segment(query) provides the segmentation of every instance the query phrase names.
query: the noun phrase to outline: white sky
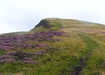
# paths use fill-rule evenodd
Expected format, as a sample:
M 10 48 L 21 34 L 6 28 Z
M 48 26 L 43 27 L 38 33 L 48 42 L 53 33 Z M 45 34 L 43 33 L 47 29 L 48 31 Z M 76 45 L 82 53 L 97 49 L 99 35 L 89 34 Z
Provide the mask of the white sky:
M 88 21 L 100 23 L 105 24 L 105 0 L 0 0 L 0 33 L 4 33 L 20 31 L 25 31 L 29 30 L 35 26 L 41 19 L 49 17 L 64 18 L 74 19 L 78 19 Z

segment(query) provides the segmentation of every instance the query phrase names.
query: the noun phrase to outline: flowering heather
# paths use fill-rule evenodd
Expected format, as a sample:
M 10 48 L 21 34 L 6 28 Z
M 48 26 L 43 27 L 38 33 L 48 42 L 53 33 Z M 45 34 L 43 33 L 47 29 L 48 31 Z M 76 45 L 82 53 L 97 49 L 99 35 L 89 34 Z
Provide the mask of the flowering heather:
M 64 34 L 62 32 L 58 31 L 48 31 L 46 32 L 37 32 L 33 34 L 28 34 L 22 35 L 10 36 L 12 37 L 8 36 L 0 37 L 0 49 L 8 51 L 6 50 L 13 50 L 19 48 L 19 49 L 30 48 L 35 48 L 35 46 L 38 48 L 40 46 L 40 47 L 44 46 L 42 47 L 46 46 L 48 46 L 43 44 L 42 46 L 40 43 L 40 45 L 33 45 L 25 43 L 27 41 L 33 41 L 31 42 L 36 41 L 40 41 L 38 42 L 43 41 L 55 41 L 59 40 L 52 37 L 55 36 L 61 36 Z
M 40 51 L 33 53 L 36 55 L 44 55 L 42 54 L 46 53 L 45 49 L 44 51 Z
M 16 61 L 12 56 L 8 55 L 4 55 L 0 56 L 0 63 L 7 62 L 15 62 Z
M 46 44 L 36 44 L 35 47 L 38 48 L 45 48 L 49 46 Z
M 31 64 L 29 63 L 34 64 L 35 64 L 35 60 L 34 62 L 32 58 L 27 58 L 26 56 L 23 60 L 25 64 Z
M 104 35 L 105 30 L 105 26 L 103 25 L 86 22 L 81 21 L 77 20 L 78 21 L 73 20 L 59 19 L 46 19 L 42 21 L 44 22 L 39 23 L 38 26 L 35 27 L 36 30 L 33 29 L 32 31 L 24 33 L 19 33 L 8 35 L 1 35 L 0 38 L 0 73 L 3 75 L 105 75 L 105 33 Z
M 10 52 L 3 55 L 2 56 L 0 56 L 0 63 L 7 62 L 9 63 L 9 62 L 16 62 L 16 61 L 20 61 L 25 63 L 32 63 L 33 64 L 34 63 L 32 58 L 30 58 L 31 55 L 33 55 L 32 53 L 25 53 L 25 52 L 24 53 L 23 52 L 22 53 L 21 52 L 17 53 L 17 52 Z M 34 55 L 35 55 L 35 54 Z

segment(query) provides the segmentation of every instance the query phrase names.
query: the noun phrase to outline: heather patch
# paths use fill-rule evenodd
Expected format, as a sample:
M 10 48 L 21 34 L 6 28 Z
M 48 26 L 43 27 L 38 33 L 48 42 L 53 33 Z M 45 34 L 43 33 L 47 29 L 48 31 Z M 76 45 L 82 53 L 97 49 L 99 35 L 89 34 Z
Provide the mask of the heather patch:
M 8 37 L 9 36 L 1 37 L 0 38 L 0 49 L 7 51 L 10 50 L 14 50 L 18 48 L 22 49 L 29 48 L 34 48 L 39 46 L 35 44 L 36 45 L 32 44 L 28 44 L 27 42 L 29 41 L 30 42 L 34 42 L 38 41 L 36 42 L 47 41 L 51 42 L 58 41 L 60 40 L 52 37 L 57 36 L 61 36 L 64 34 L 62 32 L 58 31 L 49 31 L 45 32 L 37 32 L 33 34 L 30 34 L 20 35 Z
M 36 30 L 33 29 L 32 31 L 24 33 L 20 33 L 12 34 L 13 33 L 6 35 L 0 36 L 0 73 L 3 75 L 105 75 L 105 34 L 104 36 L 105 26 L 104 26 L 101 25 L 77 20 L 78 21 L 73 20 L 59 19 L 44 19 L 46 20 L 42 20 L 36 27 Z

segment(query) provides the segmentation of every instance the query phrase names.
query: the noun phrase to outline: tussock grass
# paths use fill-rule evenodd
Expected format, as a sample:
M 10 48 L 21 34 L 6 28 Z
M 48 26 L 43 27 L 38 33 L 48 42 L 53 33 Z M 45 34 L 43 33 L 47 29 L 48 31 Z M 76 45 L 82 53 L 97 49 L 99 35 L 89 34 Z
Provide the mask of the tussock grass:
M 27 44 L 46 44 L 49 46 L 45 48 L 37 48 L 31 49 L 33 48 L 22 49 L 23 52 L 32 53 L 41 51 L 45 51 L 45 53 L 41 55 L 33 56 L 31 56 L 36 63 L 34 64 L 27 64 L 19 62 L 20 61 L 13 63 L 0 63 L 0 73 L 2 73 L 4 75 L 105 75 L 105 33 L 105 28 L 103 25 L 87 22 L 76 20 L 62 19 L 58 19 L 52 18 L 54 19 L 47 19 L 43 20 L 44 22 L 37 24 L 40 25 L 36 27 L 34 31 L 34 28 L 32 31 L 28 32 L 28 34 L 32 34 L 38 32 L 57 31 L 65 32 L 63 36 L 54 36 L 54 39 L 59 39 L 59 41 L 46 41 L 44 40 L 39 42 L 33 41 L 26 41 Z M 0 51 L 0 55 L 6 54 L 5 53 L 5 52 L 1 50 Z M 15 50 L 11 50 L 14 51 L 15 53 Z

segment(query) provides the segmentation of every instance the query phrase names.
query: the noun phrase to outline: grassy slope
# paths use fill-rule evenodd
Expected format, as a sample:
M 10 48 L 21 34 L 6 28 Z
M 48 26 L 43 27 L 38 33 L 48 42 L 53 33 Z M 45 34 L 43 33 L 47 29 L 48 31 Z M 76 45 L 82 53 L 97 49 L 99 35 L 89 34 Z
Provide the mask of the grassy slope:
M 61 41 L 53 42 L 44 41 L 39 43 L 45 43 L 49 45 L 49 49 L 48 52 L 34 60 L 37 61 L 37 64 L 31 64 L 15 63 L 8 63 L 0 64 L 0 72 L 4 74 L 2 75 L 105 75 L 105 37 L 105 27 L 102 25 L 93 23 L 85 22 L 77 20 L 59 19 L 44 19 L 49 22 L 48 25 L 52 25 L 51 30 L 57 30 L 62 31 L 64 32 L 64 36 L 58 37 L 54 37 L 61 39 Z M 43 22 L 39 27 L 38 25 L 34 31 L 34 29 L 29 33 L 32 33 L 40 31 L 46 31 L 50 29 L 44 27 Z M 28 50 L 23 50 L 28 52 L 32 52 L 34 51 L 30 49 Z M 39 50 L 34 50 L 37 51 Z

